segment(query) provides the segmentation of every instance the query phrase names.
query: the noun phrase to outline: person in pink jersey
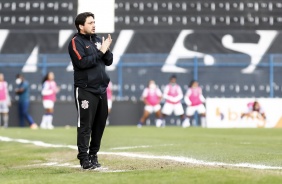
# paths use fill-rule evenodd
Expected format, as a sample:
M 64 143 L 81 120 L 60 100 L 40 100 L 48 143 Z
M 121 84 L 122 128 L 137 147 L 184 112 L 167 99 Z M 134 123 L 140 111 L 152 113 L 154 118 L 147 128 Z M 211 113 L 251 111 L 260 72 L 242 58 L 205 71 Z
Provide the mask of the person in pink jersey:
M 198 112 L 201 118 L 201 125 L 202 127 L 206 127 L 206 118 L 205 120 L 206 113 L 206 109 L 203 103 L 205 102 L 205 99 L 202 93 L 202 89 L 201 88 L 196 80 L 192 80 L 190 83 L 186 93 L 184 97 L 184 100 L 187 106 L 186 111 L 187 118 L 183 121 L 182 125 L 184 128 L 190 126 L 190 121 L 196 112 Z M 191 123 L 194 124 L 195 124 L 195 122 Z M 195 121 L 194 118 L 193 121 Z
M 160 89 L 156 85 L 154 80 L 150 80 L 147 87 L 143 90 L 142 97 L 143 101 L 145 105 L 143 114 L 137 126 L 141 128 L 144 124 L 146 120 L 149 116 L 150 114 L 155 113 L 157 118 L 156 121 L 156 125 L 157 127 L 162 124 L 162 120 L 161 107 L 160 103 L 162 98 L 162 93 Z
M 54 81 L 55 77 L 53 72 L 48 72 L 46 76 L 44 78 L 42 82 L 43 82 L 42 91 L 41 91 L 43 102 L 43 106 L 45 110 L 45 112 L 42 118 L 41 125 L 40 123 L 40 128 L 45 129 L 53 129 L 54 127 L 52 123 L 53 120 L 54 106 L 56 99 L 56 95 L 59 91 L 59 89 L 57 86 L 56 82 Z
M 3 127 L 6 128 L 8 127 L 8 121 L 9 117 L 8 115 L 9 111 L 9 107 L 11 104 L 10 98 L 8 90 L 8 84 L 4 79 L 4 74 L 0 73 L 0 126 L 2 125 L 1 121 L 3 118 Z
M 177 79 L 175 75 L 172 75 L 170 78 L 170 83 L 166 85 L 163 94 L 163 98 L 166 100 L 162 109 L 162 113 L 164 117 L 171 115 L 172 115 L 173 112 L 175 114 L 173 115 L 180 116 L 181 119 L 185 118 L 184 117 L 184 110 L 181 101 L 183 98 L 183 93 L 181 87 L 176 83 Z
M 249 102 L 247 105 L 247 112 L 241 114 L 241 118 L 245 118 L 243 117 L 249 118 L 256 117 L 258 119 L 262 120 L 266 120 L 266 116 L 264 110 L 261 106 L 259 102 L 255 100 L 256 101 Z
M 113 85 L 111 81 L 110 81 L 106 90 L 107 95 L 108 107 L 108 117 L 106 123 L 106 125 L 109 125 L 109 116 L 112 108 L 113 98 L 112 89 Z

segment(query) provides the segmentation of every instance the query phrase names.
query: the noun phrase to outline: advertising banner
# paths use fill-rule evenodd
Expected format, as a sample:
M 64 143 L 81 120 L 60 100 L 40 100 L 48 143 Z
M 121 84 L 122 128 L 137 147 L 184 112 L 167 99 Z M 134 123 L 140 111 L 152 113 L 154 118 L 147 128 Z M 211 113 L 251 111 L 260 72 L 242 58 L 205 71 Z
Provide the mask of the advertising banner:
M 210 128 L 272 128 L 282 128 L 282 99 L 278 98 L 256 98 L 258 99 L 250 98 L 206 98 L 207 118 L 207 127 Z

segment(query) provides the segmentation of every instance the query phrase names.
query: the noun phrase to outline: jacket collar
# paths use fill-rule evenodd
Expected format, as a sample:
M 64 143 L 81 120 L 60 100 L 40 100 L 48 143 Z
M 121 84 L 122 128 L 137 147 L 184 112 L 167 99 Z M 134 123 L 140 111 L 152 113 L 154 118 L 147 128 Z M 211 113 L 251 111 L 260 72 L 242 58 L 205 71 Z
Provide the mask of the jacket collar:
M 96 34 L 86 34 L 76 33 L 75 36 L 77 35 L 81 35 L 79 36 L 86 38 L 88 40 L 92 40 L 95 36 L 96 38 Z

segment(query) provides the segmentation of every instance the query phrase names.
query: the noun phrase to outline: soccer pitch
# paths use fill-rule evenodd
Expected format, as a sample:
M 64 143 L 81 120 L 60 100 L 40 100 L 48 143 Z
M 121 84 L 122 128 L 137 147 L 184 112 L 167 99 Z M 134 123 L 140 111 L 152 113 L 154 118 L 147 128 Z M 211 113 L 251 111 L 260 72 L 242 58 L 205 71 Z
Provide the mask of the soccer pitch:
M 102 167 L 96 170 L 84 171 L 80 169 L 76 155 L 76 128 L 57 127 L 53 130 L 31 130 L 27 128 L 16 128 L 0 129 L 0 183 L 6 184 L 19 183 L 91 183 L 161 183 L 239 183 L 282 183 L 282 129 L 206 129 L 193 127 L 184 129 L 180 127 L 171 126 L 163 128 L 147 127 L 138 128 L 134 126 L 107 126 L 105 131 L 100 152 L 98 156 Z

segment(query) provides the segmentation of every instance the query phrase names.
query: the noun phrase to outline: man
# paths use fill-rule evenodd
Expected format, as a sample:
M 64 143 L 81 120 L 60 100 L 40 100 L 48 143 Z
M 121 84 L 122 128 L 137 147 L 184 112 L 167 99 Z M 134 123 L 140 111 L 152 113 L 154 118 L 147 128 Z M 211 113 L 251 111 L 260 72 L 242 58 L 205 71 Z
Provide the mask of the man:
M 0 127 L 1 125 L 1 117 L 2 115 L 3 123 L 3 127 L 6 128 L 8 127 L 8 121 L 9 115 L 8 117 L 9 109 L 10 104 L 11 106 L 10 96 L 8 90 L 8 84 L 4 79 L 4 74 L 0 73 Z
M 164 107 L 163 105 L 162 111 L 163 117 L 169 116 L 173 113 L 175 114 L 173 115 L 180 116 L 181 119 L 185 118 L 184 117 L 184 111 L 181 101 L 183 97 L 183 93 L 181 88 L 176 82 L 177 80 L 176 75 L 172 75 L 170 78 L 170 80 L 169 84 L 166 85 L 163 93 L 163 97 L 165 100 Z
M 74 86 L 75 88 L 74 93 L 76 102 L 76 106 L 78 114 L 77 135 L 77 139 L 78 153 L 77 157 L 80 161 L 80 164 L 83 169 L 94 169 L 101 166 L 98 162 L 97 153 L 100 149 L 100 145 L 107 119 L 108 113 L 108 109 L 106 89 L 110 80 L 105 71 L 105 66 L 111 65 L 113 61 L 113 55 L 109 49 L 112 42 L 110 33 L 107 38 L 99 38 L 95 33 L 95 21 L 94 14 L 85 11 L 84 13 L 78 14 L 75 20 L 75 25 L 78 31 L 73 37 L 69 44 L 68 48 L 74 71 Z
M 16 82 L 17 86 L 15 90 L 16 94 L 19 96 L 18 105 L 19 114 L 20 124 L 21 127 L 24 127 L 25 123 L 24 121 L 25 119 L 27 120 L 29 124 L 31 129 L 36 129 L 38 128 L 37 124 L 33 121 L 33 119 L 29 114 L 28 112 L 29 108 L 29 101 L 30 103 L 29 96 L 29 85 L 28 81 L 25 80 L 23 75 L 22 74 L 18 74 L 16 77 Z

